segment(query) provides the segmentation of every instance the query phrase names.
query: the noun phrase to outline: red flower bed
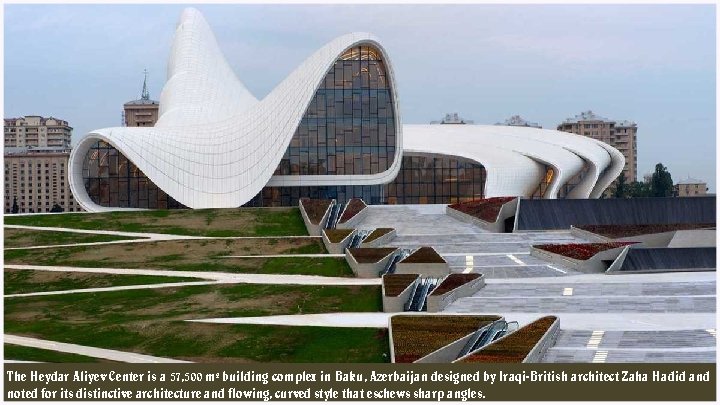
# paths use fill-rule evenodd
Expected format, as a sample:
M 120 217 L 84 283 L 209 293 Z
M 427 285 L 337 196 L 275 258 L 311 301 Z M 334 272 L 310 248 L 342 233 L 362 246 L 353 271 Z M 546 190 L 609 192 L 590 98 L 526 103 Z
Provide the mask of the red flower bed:
M 511 201 L 518 197 L 495 197 L 491 198 L 470 201 L 449 205 L 449 207 L 456 210 L 488 222 L 493 223 L 496 221 L 501 208 L 507 202 Z
M 630 225 L 585 225 L 577 226 L 577 228 L 584 230 L 613 239 L 617 238 L 628 237 L 650 234 L 667 232 L 681 230 L 708 229 L 715 229 L 716 223 L 701 223 L 699 224 L 652 224 Z
M 637 242 L 611 242 L 609 243 L 589 243 L 567 244 L 557 244 L 535 245 L 532 247 L 578 260 L 587 260 L 599 252 L 625 246 L 636 243 Z
M 348 203 L 338 223 L 345 223 L 361 211 L 367 206 L 361 199 L 357 198 L 352 198 Z

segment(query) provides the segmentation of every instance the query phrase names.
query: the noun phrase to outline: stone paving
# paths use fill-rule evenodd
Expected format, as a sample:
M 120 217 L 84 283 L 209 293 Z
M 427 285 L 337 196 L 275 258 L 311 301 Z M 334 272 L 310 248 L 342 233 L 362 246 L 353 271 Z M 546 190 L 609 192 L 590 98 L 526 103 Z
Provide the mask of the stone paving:
M 546 297 L 563 296 L 563 294 L 572 294 L 573 297 L 584 296 L 592 297 L 603 296 L 695 296 L 702 295 L 715 296 L 715 282 L 699 281 L 701 282 L 653 283 L 600 284 L 591 283 L 577 284 L 564 283 L 550 284 L 533 284 L 529 283 L 517 284 L 494 283 L 488 284 L 473 296 L 478 297 Z M 572 288 L 572 291 L 567 291 L 566 288 Z
M 467 313 L 502 314 L 510 321 L 517 320 L 522 325 L 547 314 L 556 314 L 560 319 L 561 332 L 556 345 L 549 350 L 543 361 L 548 362 L 715 362 L 716 277 L 714 272 L 625 275 L 583 274 L 529 255 L 531 245 L 549 243 L 581 243 L 587 241 L 574 237 L 569 231 L 502 234 L 491 233 L 444 215 L 444 205 L 427 206 L 374 206 L 359 227 L 366 229 L 389 226 L 396 228 L 398 235 L 389 245 L 405 248 L 414 248 L 426 245 L 432 246 L 445 258 L 453 272 L 479 272 L 484 274 L 487 285 L 473 296 L 459 299 L 443 311 L 449 313 Z M 587 345 L 593 332 L 604 334 L 597 347 Z
M 714 312 L 716 305 L 715 296 L 705 297 L 684 296 L 680 297 L 661 297 L 655 296 L 633 297 L 584 297 L 578 296 L 540 297 L 530 297 L 515 295 L 509 297 L 481 297 L 477 296 L 460 299 L 449 305 L 445 310 L 460 313 L 489 312 L 535 312 L 540 313 L 569 312 L 596 313 L 641 312 L 645 313 L 662 312 Z

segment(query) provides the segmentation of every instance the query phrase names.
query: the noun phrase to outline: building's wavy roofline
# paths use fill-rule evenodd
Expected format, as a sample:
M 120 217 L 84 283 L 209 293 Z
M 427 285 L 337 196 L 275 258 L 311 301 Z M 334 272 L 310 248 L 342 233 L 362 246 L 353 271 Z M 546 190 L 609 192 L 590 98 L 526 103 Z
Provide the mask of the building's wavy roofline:
M 486 125 L 402 125 L 393 68 L 386 51 L 375 37 L 366 33 L 353 33 L 336 38 L 311 55 L 262 100 L 257 100 L 236 76 L 226 61 L 208 25 L 197 10 L 186 9 L 179 20 L 168 66 L 168 80 L 160 96 L 160 117 L 155 127 L 120 127 L 95 130 L 86 135 L 73 150 L 70 157 L 69 180 L 75 199 L 87 211 L 118 210 L 114 207 L 102 207 L 91 200 L 83 183 L 83 161 L 91 146 L 100 139 L 109 143 L 127 157 L 155 184 L 178 202 L 190 208 L 238 207 L 251 200 L 266 186 L 303 186 L 384 184 L 394 180 L 400 169 L 403 148 L 409 153 L 435 153 L 465 157 L 483 165 L 487 168 L 486 196 L 531 195 L 545 176 L 544 165 L 553 167 L 554 175 L 544 198 L 556 198 L 559 189 L 585 167 L 589 168 L 587 176 L 568 194 L 572 198 L 597 197 L 619 174 L 625 164 L 621 153 L 615 149 L 590 138 L 553 130 Z M 396 121 L 396 153 L 390 169 L 374 175 L 351 175 L 273 176 L 307 107 L 328 71 L 346 50 L 360 44 L 372 45 L 381 52 L 390 82 Z
M 153 182 L 181 204 L 193 208 L 238 207 L 253 198 L 269 182 L 317 88 L 337 59 L 349 48 L 367 43 L 377 48 L 383 56 L 391 85 L 395 83 L 394 74 L 386 52 L 374 36 L 366 33 L 353 33 L 339 37 L 325 45 L 308 58 L 261 101 L 256 101 L 230 69 L 205 21 L 195 9 L 184 10 L 178 26 L 168 69 L 169 79 L 162 92 L 160 108 L 161 116 L 155 127 L 149 128 L 118 127 L 95 130 L 86 135 L 73 150 L 70 161 L 70 183 L 75 197 L 82 207 L 90 211 L 102 211 L 115 208 L 102 207 L 91 201 L 84 187 L 82 173 L 83 160 L 92 144 L 99 140 L 106 141 L 126 156 Z M 390 168 L 381 173 L 370 175 L 301 176 L 305 183 L 315 176 L 317 184 L 382 184 L 394 179 L 400 168 L 402 149 L 402 130 L 396 90 L 393 86 L 392 92 L 396 124 L 396 156 Z

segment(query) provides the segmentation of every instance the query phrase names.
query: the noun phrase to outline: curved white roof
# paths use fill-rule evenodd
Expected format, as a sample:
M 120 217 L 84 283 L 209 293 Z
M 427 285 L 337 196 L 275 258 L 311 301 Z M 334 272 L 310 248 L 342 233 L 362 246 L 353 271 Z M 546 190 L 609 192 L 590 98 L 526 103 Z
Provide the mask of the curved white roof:
M 130 159 L 151 181 L 180 203 L 192 208 L 237 207 L 251 200 L 264 186 L 357 185 L 390 183 L 399 172 L 403 148 L 409 152 L 439 153 L 466 157 L 484 165 L 487 170 L 486 196 L 531 195 L 545 174 L 543 165 L 553 166 L 555 174 L 545 197 L 555 198 L 560 187 L 587 165 L 589 173 L 569 196 L 578 198 L 597 197 L 622 170 L 625 161 L 617 150 L 589 138 L 557 131 L 518 127 L 467 125 L 401 125 L 394 73 L 388 55 L 375 37 L 366 33 L 355 33 L 342 36 L 325 45 L 307 59 L 262 100 L 257 100 L 237 77 L 225 59 L 208 25 L 197 10 L 191 8 L 184 11 L 178 24 L 168 65 L 168 79 L 160 98 L 160 117 L 155 127 L 120 127 L 95 130 L 86 135 L 73 150 L 70 157 L 70 184 L 76 200 L 89 212 L 119 209 L 99 206 L 92 201 L 85 190 L 82 171 L 83 161 L 90 147 L 98 140 L 106 141 Z M 396 156 L 389 170 L 373 175 L 329 175 L 273 176 L 308 105 L 325 75 L 344 51 L 359 44 L 369 44 L 381 51 L 391 84 L 397 132 Z
M 342 36 L 325 45 L 307 59 L 261 101 L 257 101 L 237 78 L 227 64 L 206 22 L 197 10 L 191 8 L 184 11 L 178 25 L 168 66 L 169 79 L 161 94 L 160 117 L 154 128 L 117 127 L 95 130 L 86 135 L 73 150 L 70 159 L 70 183 L 75 199 L 88 211 L 114 210 L 93 203 L 84 187 L 82 175 L 83 160 L 89 149 L 97 140 L 104 140 L 119 150 L 159 187 L 183 205 L 193 208 L 237 207 L 251 200 L 271 179 L 309 103 L 327 72 L 344 51 L 360 44 L 369 44 L 377 48 L 384 57 L 391 86 L 395 83 L 393 71 L 385 50 L 374 37 L 366 33 L 355 33 Z M 390 168 L 382 173 L 368 175 L 298 176 L 294 179 L 285 179 L 273 185 L 343 184 L 383 184 L 394 179 L 400 168 L 402 148 L 402 130 L 397 102 L 395 98 L 396 156 Z M 396 98 L 397 90 L 393 87 L 391 94 Z
M 403 125 L 405 152 L 437 153 L 461 156 L 485 165 L 488 174 L 485 190 L 486 196 L 531 195 L 546 174 L 543 165 L 551 166 L 556 172 L 544 198 L 556 198 L 559 189 L 586 166 L 590 170 L 583 179 L 567 196 L 573 198 L 589 198 L 596 186 L 601 173 L 618 175 L 624 164 L 624 159 L 620 153 L 612 148 L 590 138 L 559 131 L 526 127 L 485 125 Z M 607 148 L 616 151 L 617 155 L 612 154 Z M 600 192 L 608 186 L 607 182 Z

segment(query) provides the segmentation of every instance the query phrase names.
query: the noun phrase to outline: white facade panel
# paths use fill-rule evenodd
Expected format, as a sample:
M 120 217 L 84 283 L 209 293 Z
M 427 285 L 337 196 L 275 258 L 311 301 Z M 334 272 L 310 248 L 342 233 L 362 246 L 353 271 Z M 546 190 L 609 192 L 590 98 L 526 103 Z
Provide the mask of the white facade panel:
M 185 9 L 178 24 L 168 63 L 168 79 L 160 98 L 160 117 L 154 128 L 128 127 L 99 129 L 87 134 L 73 150 L 70 159 L 70 184 L 77 201 L 88 211 L 117 210 L 112 207 L 101 207 L 92 201 L 85 190 L 83 178 L 83 161 L 90 147 L 99 139 L 109 143 L 137 165 L 148 178 L 175 200 L 191 208 L 238 207 L 252 199 L 264 186 L 337 185 L 362 185 L 390 183 L 400 171 L 403 151 L 461 156 L 481 163 L 487 169 L 486 196 L 531 195 L 545 176 L 544 165 L 552 166 L 555 175 L 545 197 L 554 198 L 562 185 L 586 167 L 589 173 L 571 193 L 574 198 L 598 197 L 622 170 L 624 161 L 619 151 L 588 138 L 557 131 L 518 127 L 467 125 L 402 125 L 392 64 L 384 48 L 371 34 L 355 33 L 342 36 L 325 45 L 307 59 L 262 100 L 257 100 L 237 77 L 225 59 L 208 25 L 197 10 Z M 392 88 L 396 134 L 396 154 L 389 170 L 373 175 L 325 175 L 273 176 L 308 105 L 325 75 L 344 51 L 360 44 L 373 46 L 381 52 Z

